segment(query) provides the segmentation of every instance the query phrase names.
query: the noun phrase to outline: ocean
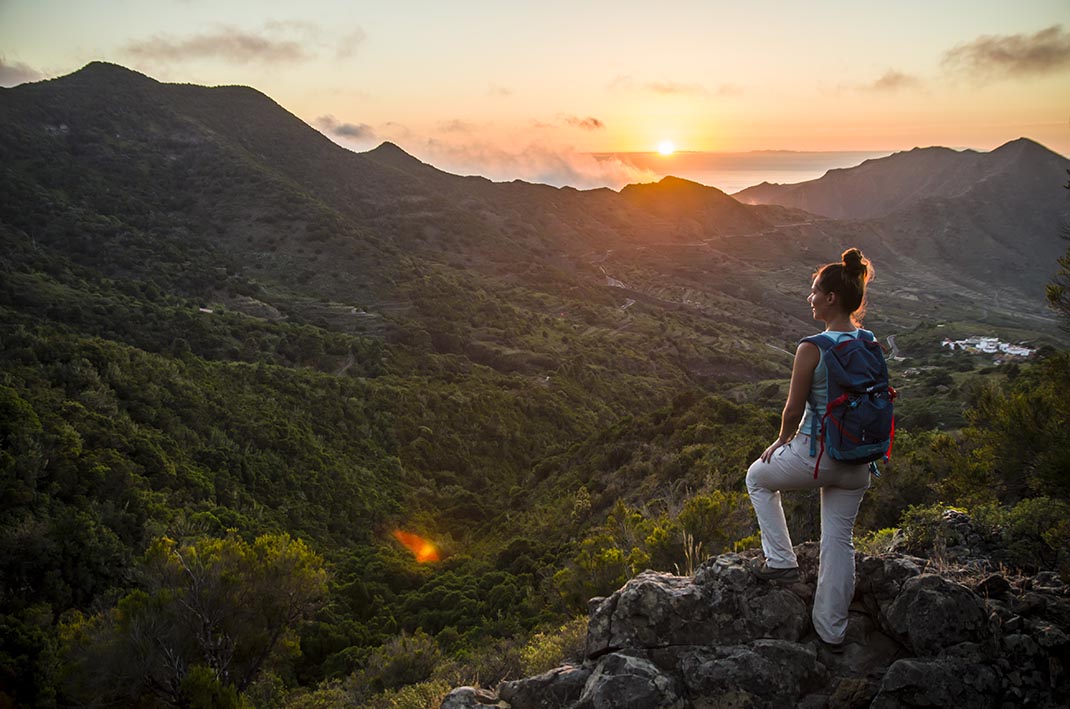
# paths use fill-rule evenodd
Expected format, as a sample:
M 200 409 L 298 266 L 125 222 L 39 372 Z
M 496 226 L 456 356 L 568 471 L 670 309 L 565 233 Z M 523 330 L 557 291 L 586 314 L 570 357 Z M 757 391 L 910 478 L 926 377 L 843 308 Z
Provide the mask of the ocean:
M 602 153 L 593 154 L 594 158 L 602 162 L 617 161 L 654 174 L 659 178 L 670 175 L 716 187 L 729 194 L 735 193 L 764 181 L 782 184 L 792 184 L 820 178 L 828 169 L 853 167 L 869 159 L 889 156 L 891 151 L 845 151 L 811 152 L 771 150 L 733 153 L 725 152 L 677 152 L 667 156 L 654 152 Z

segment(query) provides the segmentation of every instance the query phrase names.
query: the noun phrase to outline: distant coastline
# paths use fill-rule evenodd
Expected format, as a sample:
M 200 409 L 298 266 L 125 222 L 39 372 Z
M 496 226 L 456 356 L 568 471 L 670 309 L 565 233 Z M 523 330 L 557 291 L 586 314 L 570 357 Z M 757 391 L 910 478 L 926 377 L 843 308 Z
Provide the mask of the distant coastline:
M 745 152 L 716 152 L 680 151 L 666 157 L 656 152 L 629 152 L 595 153 L 591 156 L 599 161 L 616 160 L 655 173 L 660 177 L 671 175 L 715 187 L 729 194 L 738 192 L 748 187 L 767 181 L 772 183 L 791 184 L 819 178 L 831 169 L 853 167 L 869 159 L 888 156 L 895 151 L 834 151 L 818 152 L 779 150 L 764 150 Z

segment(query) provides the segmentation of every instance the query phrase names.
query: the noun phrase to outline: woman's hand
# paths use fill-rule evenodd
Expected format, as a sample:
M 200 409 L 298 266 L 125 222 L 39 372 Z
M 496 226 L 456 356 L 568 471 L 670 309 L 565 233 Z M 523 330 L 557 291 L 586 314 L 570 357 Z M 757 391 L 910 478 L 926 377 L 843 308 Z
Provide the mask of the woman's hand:
M 789 442 L 778 438 L 775 442 L 771 445 L 761 454 L 760 459 L 762 462 L 769 463 L 775 451 Z

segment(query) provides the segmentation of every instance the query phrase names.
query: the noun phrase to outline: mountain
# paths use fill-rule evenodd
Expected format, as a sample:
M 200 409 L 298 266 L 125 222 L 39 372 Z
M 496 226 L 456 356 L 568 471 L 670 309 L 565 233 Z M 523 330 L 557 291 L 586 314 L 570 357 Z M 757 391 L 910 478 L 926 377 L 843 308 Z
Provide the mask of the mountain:
M 964 196 L 980 184 L 995 184 L 1001 189 L 1027 183 L 1044 181 L 1053 176 L 1056 183 L 1070 161 L 1026 138 L 1019 138 L 987 154 L 971 150 L 957 151 L 942 147 L 918 148 L 883 158 L 866 160 L 856 167 L 830 170 L 821 178 L 801 183 L 784 185 L 765 183 L 738 192 L 733 197 L 746 204 L 775 204 L 794 207 L 833 219 L 864 219 L 884 216 L 928 199 L 951 199 Z
M 919 149 L 865 162 L 854 168 L 829 171 L 823 178 L 794 185 L 759 185 L 734 195 L 747 204 L 779 204 L 854 223 L 861 243 L 887 255 L 899 275 L 910 272 L 934 274 L 922 278 L 931 284 L 942 279 L 963 288 L 981 282 L 991 284 L 994 292 L 1010 289 L 1037 301 L 1043 296 L 1043 284 L 1050 278 L 1054 261 L 1066 247 L 1060 237 L 1070 218 L 1070 193 L 1063 188 L 1070 161 L 1025 137 L 1008 143 L 989 153 L 932 148 Z
M 985 215 L 985 198 L 1010 215 L 1030 204 L 1032 181 L 1004 194 L 975 187 L 969 207 L 994 230 L 932 200 L 902 223 L 834 221 L 790 207 L 743 204 L 720 191 L 671 177 L 652 185 L 586 191 L 447 174 L 388 143 L 364 154 L 344 150 L 255 89 L 167 84 L 111 64 L 94 63 L 67 77 L 0 90 L 0 544 L 0 703 L 39 705 L 101 701 L 92 671 L 59 688 L 55 667 L 93 667 L 91 648 L 137 648 L 111 642 L 113 603 L 152 615 L 171 591 L 143 603 L 135 587 L 168 547 L 215 554 L 263 539 L 300 538 L 330 568 L 329 602 L 287 636 L 277 660 L 289 688 L 349 676 L 355 692 L 390 691 L 423 672 L 412 657 L 476 657 L 489 664 L 618 585 L 643 562 L 667 569 L 686 562 L 682 528 L 710 550 L 748 539 L 754 532 L 739 474 L 774 434 L 795 342 L 814 328 L 805 305 L 812 269 L 858 242 L 879 264 L 868 324 L 955 387 L 935 405 L 927 379 L 904 382 L 904 421 L 959 422 L 976 361 L 948 364 L 938 338 L 976 326 L 1010 340 L 1060 343 L 1050 318 L 1025 319 L 1027 290 L 1046 278 L 1039 259 L 1002 271 L 1034 245 L 1006 239 L 1007 225 Z M 433 539 L 443 553 L 438 565 L 422 565 L 394 540 L 401 530 Z M 151 704 L 153 688 L 116 681 L 107 687 L 115 704 Z M 166 666 L 198 668 L 161 686 L 221 682 L 196 656 Z M 913 439 L 904 433 L 907 466 L 931 454 L 926 431 Z M 943 260 L 918 257 L 951 246 L 968 251 L 952 274 Z M 1008 288 L 981 311 L 992 271 Z M 494 677 L 516 671 L 487 664 L 474 673 Z M 131 666 L 105 653 L 102 669 Z M 896 514 L 869 515 L 888 527 Z

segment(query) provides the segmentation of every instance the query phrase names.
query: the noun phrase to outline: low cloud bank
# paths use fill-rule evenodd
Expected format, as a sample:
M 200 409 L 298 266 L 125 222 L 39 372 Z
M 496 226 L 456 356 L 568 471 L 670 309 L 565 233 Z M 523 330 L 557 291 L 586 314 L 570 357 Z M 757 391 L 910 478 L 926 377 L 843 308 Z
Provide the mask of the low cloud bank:
M 616 190 L 630 183 L 655 181 L 659 177 L 653 171 L 642 169 L 617 156 L 595 156 L 566 147 L 556 147 L 535 143 L 517 151 L 510 151 L 485 143 L 447 143 L 431 139 L 416 148 L 417 157 L 447 172 L 464 175 L 481 175 L 495 181 L 509 181 L 517 179 L 529 182 L 588 189 L 608 186 Z
M 25 63 L 17 62 L 12 63 L 7 61 L 6 57 L 0 55 L 0 86 L 5 87 L 11 87 L 20 84 L 39 80 L 44 78 L 42 74 Z

